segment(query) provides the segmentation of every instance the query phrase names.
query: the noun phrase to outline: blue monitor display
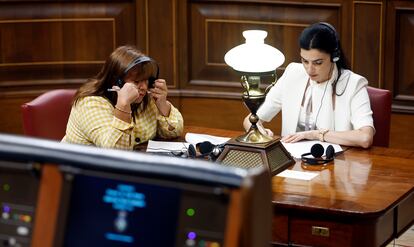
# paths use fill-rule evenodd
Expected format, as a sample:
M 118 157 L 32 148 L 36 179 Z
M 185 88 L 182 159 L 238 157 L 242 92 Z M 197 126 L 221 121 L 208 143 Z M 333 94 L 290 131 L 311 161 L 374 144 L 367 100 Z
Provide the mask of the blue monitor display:
M 176 236 L 181 191 L 175 188 L 163 187 L 157 185 L 136 183 L 107 178 L 83 175 L 75 175 L 72 184 L 69 211 L 67 218 L 66 232 L 64 238 L 64 246 L 71 247 L 109 246 L 113 247 L 134 246 L 175 246 Z

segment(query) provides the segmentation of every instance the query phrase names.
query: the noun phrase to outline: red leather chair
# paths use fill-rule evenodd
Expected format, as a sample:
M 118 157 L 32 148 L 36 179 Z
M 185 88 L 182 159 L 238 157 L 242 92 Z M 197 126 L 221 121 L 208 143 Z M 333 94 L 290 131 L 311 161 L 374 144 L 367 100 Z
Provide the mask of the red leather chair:
M 28 103 L 24 103 L 21 107 L 23 120 L 23 130 L 25 135 L 48 139 L 61 140 L 65 135 L 67 123 L 71 109 L 71 104 L 76 91 L 75 89 L 58 89 L 44 93 Z
M 379 146 L 388 147 L 389 145 L 390 128 L 391 118 L 391 105 L 392 101 L 391 92 L 388 90 L 376 88 L 368 86 L 367 89 L 370 100 L 371 108 L 373 112 L 373 116 L 374 126 L 376 130 L 373 141 L 373 146 Z

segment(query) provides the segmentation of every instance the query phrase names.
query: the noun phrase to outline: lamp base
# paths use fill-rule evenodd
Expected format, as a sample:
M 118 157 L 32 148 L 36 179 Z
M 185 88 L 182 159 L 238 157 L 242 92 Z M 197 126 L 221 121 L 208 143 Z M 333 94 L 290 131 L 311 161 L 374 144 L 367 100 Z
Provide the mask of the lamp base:
M 274 141 L 273 140 L 273 138 L 268 136 L 261 133 L 257 127 L 253 128 L 251 127 L 249 131 L 246 133 L 236 138 L 236 139 L 238 142 L 254 144 L 262 144 L 266 143 Z
M 280 141 L 280 138 L 264 143 L 246 143 L 240 142 L 233 138 L 227 142 L 223 151 L 217 160 L 221 165 L 238 167 L 246 169 L 262 166 L 266 166 L 272 176 L 277 174 L 289 167 L 291 165 L 295 163 L 295 161 L 291 155 L 284 147 Z

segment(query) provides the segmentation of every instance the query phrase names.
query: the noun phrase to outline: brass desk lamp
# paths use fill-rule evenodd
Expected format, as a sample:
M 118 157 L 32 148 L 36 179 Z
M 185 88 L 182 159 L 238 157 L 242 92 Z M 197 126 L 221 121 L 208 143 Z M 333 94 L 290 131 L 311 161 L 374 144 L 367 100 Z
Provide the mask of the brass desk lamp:
M 264 43 L 268 32 L 261 30 L 248 30 L 243 32 L 246 42 L 233 48 L 224 55 L 225 62 L 235 70 L 241 74 L 241 84 L 244 89 L 242 96 L 244 103 L 251 113 L 250 120 L 251 126 L 248 132 L 236 138 L 231 139 L 226 145 L 222 153 L 217 160 L 223 165 L 234 166 L 248 168 L 264 165 L 268 168 L 273 176 L 294 163 L 294 159 L 286 150 L 280 142 L 280 138 L 273 138 L 261 133 L 257 126 L 259 119 L 256 113 L 264 101 L 269 90 L 276 82 L 276 68 L 283 64 L 285 57 L 278 49 Z M 272 78 L 272 82 L 263 92 L 260 87 L 261 83 L 265 78 Z

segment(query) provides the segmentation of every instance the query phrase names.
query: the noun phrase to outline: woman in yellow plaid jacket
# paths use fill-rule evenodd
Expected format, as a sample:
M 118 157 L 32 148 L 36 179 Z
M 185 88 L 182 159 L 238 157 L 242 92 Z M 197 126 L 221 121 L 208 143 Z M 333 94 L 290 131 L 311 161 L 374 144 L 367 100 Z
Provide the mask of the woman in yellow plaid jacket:
M 180 136 L 183 130 L 183 119 L 181 113 L 167 100 L 168 88 L 164 79 L 158 79 L 159 68 L 155 60 L 145 55 L 132 46 L 121 46 L 112 52 L 100 72 L 93 78 L 89 79 L 75 94 L 65 136 L 62 142 L 90 145 L 107 148 L 132 149 L 136 145 L 157 137 L 168 139 Z

